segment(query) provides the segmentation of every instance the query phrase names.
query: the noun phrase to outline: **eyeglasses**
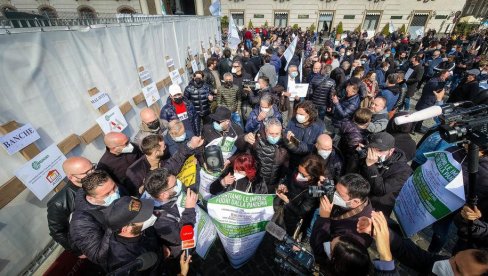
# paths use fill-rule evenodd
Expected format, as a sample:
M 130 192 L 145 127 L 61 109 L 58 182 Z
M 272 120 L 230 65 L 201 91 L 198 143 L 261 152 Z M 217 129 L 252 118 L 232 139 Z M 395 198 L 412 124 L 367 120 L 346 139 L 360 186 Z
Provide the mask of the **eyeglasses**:
M 97 163 L 92 163 L 92 167 L 88 170 L 85 172 L 76 174 L 72 174 L 72 176 L 78 179 L 79 180 L 80 180 L 88 175 L 92 173 L 96 170 L 97 166 Z M 83 177 L 79 177 L 77 176 L 82 176 L 83 174 Z
M 238 66 L 231 66 L 234 68 L 239 68 L 241 66 L 236 65 Z

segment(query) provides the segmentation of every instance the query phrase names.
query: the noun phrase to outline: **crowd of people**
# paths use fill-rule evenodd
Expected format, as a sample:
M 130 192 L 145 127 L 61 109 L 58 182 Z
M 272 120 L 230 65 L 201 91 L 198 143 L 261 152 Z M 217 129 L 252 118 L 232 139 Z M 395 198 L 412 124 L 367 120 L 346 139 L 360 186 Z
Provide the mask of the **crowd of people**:
M 488 58 L 488 33 L 476 32 L 468 35 L 440 36 L 431 30 L 421 38 L 395 32 L 388 36 L 351 33 L 339 41 L 323 38 L 324 34 L 289 28 L 242 29 L 242 42 L 234 49 L 217 49 L 206 61 L 206 70 L 194 72 L 187 86 L 171 85 L 166 103 L 158 115 L 151 107 L 140 111 L 140 129 L 133 139 L 122 133 L 107 133 L 103 139 L 107 150 L 96 164 L 83 157 L 69 157 L 62 166 L 70 182 L 48 202 L 48 219 L 51 236 L 66 249 L 80 258 L 86 258 L 102 273 L 115 271 L 148 251 L 156 252 L 158 257 L 156 264 L 146 271 L 146 275 L 188 275 L 190 256 L 182 254 L 180 232 L 183 225 L 195 225 L 195 206 L 200 204 L 198 183 L 186 188 L 177 177 L 188 157 L 196 156 L 198 170 L 209 170 L 203 147 L 217 140 L 224 153 L 225 164 L 218 177 L 209 187 L 213 196 L 233 190 L 259 194 L 275 194 L 275 221 L 300 242 L 309 243 L 317 262 L 326 275 L 398 275 L 396 264 L 400 263 L 421 274 L 450 275 L 488 275 L 488 159 L 485 146 L 481 148 L 476 192 L 479 199 L 477 207 L 465 207 L 434 223 L 432 241 L 427 252 L 403 236 L 392 216 L 396 198 L 414 169 L 427 162 L 422 153 L 439 150 L 451 151 L 463 167 L 463 183 L 468 183 L 466 152 L 462 145 L 451 144 L 441 138 L 437 127 L 443 123 L 437 117 L 432 127 L 423 122 L 396 125 L 394 118 L 448 102 L 471 101 L 476 105 L 488 104 Z M 449 226 L 454 222 L 458 230 L 457 242 L 451 256 L 438 255 L 448 239 Z M 308 191 L 310 186 L 324 185 L 335 182 L 334 197 L 312 197 Z M 305 98 L 294 94 L 295 84 L 309 83 Z M 367 249 L 375 242 L 380 259 L 371 260 Z M 186 193 L 184 208 L 177 208 L 176 199 L 182 193 Z M 295 38 L 298 42 L 291 57 L 284 54 Z M 419 143 L 414 139 L 416 135 L 424 135 Z

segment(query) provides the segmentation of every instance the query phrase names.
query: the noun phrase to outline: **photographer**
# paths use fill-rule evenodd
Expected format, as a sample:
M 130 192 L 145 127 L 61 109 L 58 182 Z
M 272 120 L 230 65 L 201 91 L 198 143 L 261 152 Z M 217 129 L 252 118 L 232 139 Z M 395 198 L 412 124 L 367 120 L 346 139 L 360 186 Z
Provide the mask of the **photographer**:
M 383 132 L 374 134 L 369 137 L 369 143 L 367 149 L 367 157 L 361 163 L 361 175 L 368 181 L 371 186 L 370 198 L 373 206 L 376 211 L 382 211 L 389 218 L 397 197 L 403 185 L 412 173 L 412 170 L 408 164 L 404 153 L 395 147 L 395 139 L 388 133 Z

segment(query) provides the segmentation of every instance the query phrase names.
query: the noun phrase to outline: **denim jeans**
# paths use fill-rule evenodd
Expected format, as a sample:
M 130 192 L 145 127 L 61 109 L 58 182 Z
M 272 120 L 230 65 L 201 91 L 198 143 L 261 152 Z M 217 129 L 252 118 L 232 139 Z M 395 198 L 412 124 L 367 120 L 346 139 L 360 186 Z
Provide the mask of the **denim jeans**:
M 409 111 L 410 107 L 410 97 L 406 96 L 404 102 L 404 109 L 405 111 Z

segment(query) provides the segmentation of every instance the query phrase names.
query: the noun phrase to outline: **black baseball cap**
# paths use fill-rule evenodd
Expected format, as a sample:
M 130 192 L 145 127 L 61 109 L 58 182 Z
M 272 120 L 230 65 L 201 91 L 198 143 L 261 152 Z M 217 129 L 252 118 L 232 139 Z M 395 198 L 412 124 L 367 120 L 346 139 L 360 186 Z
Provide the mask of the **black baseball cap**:
M 369 138 L 369 142 L 368 147 L 371 148 L 377 148 L 382 151 L 385 151 L 391 149 L 395 147 L 395 140 L 393 136 L 388 133 L 384 132 L 379 132 L 381 133 L 376 133 L 371 135 Z
M 215 121 L 222 122 L 220 121 L 229 120 L 231 117 L 231 111 L 227 108 L 222 106 L 218 106 L 215 112 L 215 113 L 209 115 L 209 117 Z
M 147 220 L 152 216 L 154 207 L 152 200 L 148 199 L 139 199 L 135 197 L 125 196 L 115 201 L 108 207 L 103 211 L 105 215 L 105 219 L 108 227 L 114 230 L 118 230 L 129 224 L 134 223 L 139 223 L 143 222 Z

